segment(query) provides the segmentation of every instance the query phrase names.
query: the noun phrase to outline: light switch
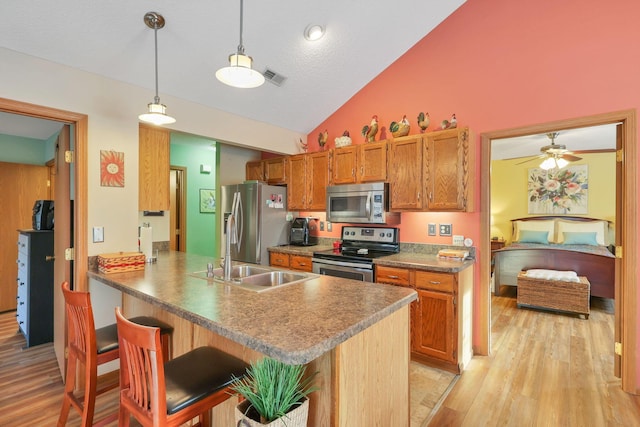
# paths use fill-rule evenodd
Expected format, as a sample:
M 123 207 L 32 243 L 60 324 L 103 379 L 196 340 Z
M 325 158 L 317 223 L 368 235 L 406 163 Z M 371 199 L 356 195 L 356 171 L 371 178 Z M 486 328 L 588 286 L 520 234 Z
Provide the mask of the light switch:
M 96 226 L 94 227 L 93 228 L 93 242 L 95 243 L 104 242 L 104 227 L 100 226 Z
M 436 224 L 434 223 L 428 223 L 428 236 L 436 236 Z

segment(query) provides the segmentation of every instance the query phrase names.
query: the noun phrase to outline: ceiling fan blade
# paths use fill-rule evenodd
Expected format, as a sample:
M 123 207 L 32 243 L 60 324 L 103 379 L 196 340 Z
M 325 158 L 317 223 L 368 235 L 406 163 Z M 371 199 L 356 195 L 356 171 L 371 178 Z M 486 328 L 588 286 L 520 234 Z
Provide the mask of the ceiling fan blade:
M 524 160 L 515 164 L 515 165 L 519 165 L 522 164 L 547 157 L 546 155 L 542 154 L 543 155 L 538 155 L 530 158 L 526 160 Z
M 564 159 L 570 162 L 574 162 L 577 161 L 582 160 L 582 158 L 568 153 L 564 153 L 564 154 L 559 155 L 559 157 Z

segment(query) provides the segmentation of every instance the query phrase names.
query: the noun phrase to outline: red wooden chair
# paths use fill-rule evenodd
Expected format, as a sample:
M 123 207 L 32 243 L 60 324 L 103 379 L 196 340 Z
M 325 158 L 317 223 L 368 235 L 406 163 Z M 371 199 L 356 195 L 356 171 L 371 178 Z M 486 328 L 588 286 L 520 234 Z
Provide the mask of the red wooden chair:
M 160 332 L 158 328 L 142 326 L 124 318 L 119 307 L 116 310 L 116 321 L 118 329 L 120 354 L 120 404 L 119 427 L 128 427 L 130 414 L 144 427 L 178 426 L 196 417 L 201 419 L 198 425 L 208 427 L 210 423 L 210 409 L 230 398 L 233 394 L 229 388 L 234 378 L 244 376 L 248 365 L 243 361 L 212 347 L 199 347 L 165 363 L 160 350 Z
M 68 358 L 63 402 L 57 425 L 62 427 L 66 424 L 70 408 L 74 407 L 82 416 L 81 427 L 92 427 L 94 414 L 96 396 L 118 387 L 117 383 L 109 384 L 98 389 L 97 378 L 97 366 L 119 358 L 117 328 L 115 323 L 96 330 L 89 292 L 71 291 L 68 282 L 64 282 L 62 286 L 67 316 Z M 138 317 L 131 320 L 144 324 L 156 326 L 162 329 L 163 345 L 163 352 L 169 356 L 170 337 L 173 330 L 171 326 L 152 317 Z M 76 396 L 76 385 L 77 369 L 79 364 L 84 365 L 84 395 Z M 102 426 L 116 420 L 118 415 L 114 413 L 98 421 L 95 425 Z

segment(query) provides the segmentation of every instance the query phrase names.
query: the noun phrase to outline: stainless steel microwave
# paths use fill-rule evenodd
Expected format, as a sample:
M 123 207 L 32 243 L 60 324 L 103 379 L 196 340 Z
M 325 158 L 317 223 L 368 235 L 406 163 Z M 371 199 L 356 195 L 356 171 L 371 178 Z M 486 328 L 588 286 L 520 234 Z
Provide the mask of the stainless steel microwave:
M 388 183 L 374 183 L 331 186 L 327 187 L 326 198 L 326 218 L 328 222 L 343 223 L 389 224 L 396 224 L 400 223 L 400 213 L 392 213 L 388 212 L 389 206 L 389 200 Z

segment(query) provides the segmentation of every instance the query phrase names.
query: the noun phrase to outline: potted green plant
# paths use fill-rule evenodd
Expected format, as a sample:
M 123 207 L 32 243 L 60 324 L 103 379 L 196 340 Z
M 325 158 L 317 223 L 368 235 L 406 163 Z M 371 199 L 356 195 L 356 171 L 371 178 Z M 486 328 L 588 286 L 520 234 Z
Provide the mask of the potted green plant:
M 241 395 L 245 400 L 236 407 L 236 422 L 238 427 L 277 427 L 281 426 L 292 427 L 306 426 L 308 414 L 308 395 L 317 389 L 312 383 L 317 371 L 305 378 L 305 365 L 289 365 L 271 358 L 264 358 L 250 364 L 246 375 L 242 378 L 236 378 L 231 388 L 235 392 Z

